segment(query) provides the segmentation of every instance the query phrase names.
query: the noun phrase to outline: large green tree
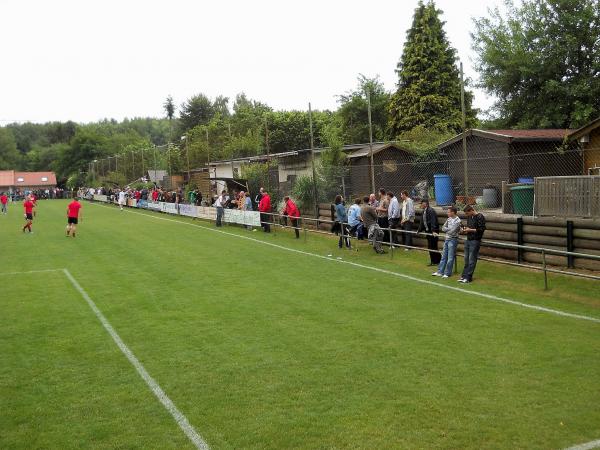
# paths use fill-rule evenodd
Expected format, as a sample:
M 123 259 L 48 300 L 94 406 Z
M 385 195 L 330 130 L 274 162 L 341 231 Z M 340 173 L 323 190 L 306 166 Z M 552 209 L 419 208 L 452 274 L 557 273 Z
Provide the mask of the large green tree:
M 497 116 L 505 126 L 525 128 L 550 128 L 577 127 L 600 115 L 600 8 L 598 0 L 524 0 L 518 8 L 509 0 L 504 13 L 497 8 L 489 12 L 489 16 L 475 20 L 475 30 L 472 35 L 474 48 L 478 55 L 477 62 L 482 87 L 497 98 L 494 109 Z
M 401 59 L 397 67 L 399 79 L 398 88 L 390 103 L 390 125 L 394 136 L 409 131 L 418 126 L 437 131 L 451 130 L 457 132 L 462 130 L 460 77 L 456 62 L 456 51 L 451 46 L 443 29 L 444 23 L 440 18 L 442 11 L 437 8 L 432 0 L 425 4 L 420 1 L 415 11 L 412 25 L 408 32 Z M 471 107 L 473 93 L 466 91 L 467 126 L 475 122 L 476 113 Z
M 389 107 L 391 96 L 385 89 L 378 77 L 368 78 L 361 74 L 358 78 L 358 85 L 353 91 L 340 95 L 338 99 L 340 106 L 336 113 L 339 117 L 341 124 L 342 140 L 348 144 L 369 142 L 368 105 L 366 94 L 369 93 L 371 105 L 371 111 L 373 130 L 373 140 L 378 141 L 385 141 L 391 138 L 389 130 Z
M 215 110 L 213 102 L 204 94 L 199 94 L 193 96 L 181 105 L 180 110 L 180 115 L 179 119 L 180 123 L 180 131 L 182 134 L 190 130 L 198 125 L 207 125 L 215 114 Z
M 20 160 L 20 156 L 17 148 L 16 141 L 11 129 L 3 127 L 0 130 L 0 170 L 5 170 L 9 169 L 12 170 L 18 168 Z

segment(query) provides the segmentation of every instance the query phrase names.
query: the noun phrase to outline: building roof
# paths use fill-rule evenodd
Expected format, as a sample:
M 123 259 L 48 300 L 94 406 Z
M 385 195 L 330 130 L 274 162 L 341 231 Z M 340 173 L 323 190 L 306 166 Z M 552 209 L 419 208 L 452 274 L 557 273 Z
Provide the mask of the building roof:
M 16 172 L 12 170 L 7 171 L 0 171 L 0 186 L 13 186 L 17 187 L 21 186 L 25 187 L 42 186 L 56 186 L 56 175 L 52 172 Z
M 164 178 L 168 174 L 166 170 L 158 170 L 150 169 L 147 171 L 150 182 L 156 183 L 161 182 Z
M 465 131 L 466 137 L 474 136 L 508 143 L 519 142 L 546 142 L 550 141 L 559 142 L 564 140 L 572 130 L 566 129 L 535 129 L 513 130 L 488 130 L 470 129 Z M 464 134 L 462 133 L 438 145 L 438 149 L 444 148 L 461 140 Z
M 584 136 L 588 134 L 592 131 L 600 126 L 600 118 L 592 121 L 578 129 L 571 131 L 568 136 L 570 140 L 579 139 Z
M 52 172 L 14 172 L 14 182 L 13 186 L 56 186 L 57 183 L 55 174 Z
M 14 171 L 10 170 L 8 171 L 0 171 L 0 186 L 13 186 L 14 184 Z
M 397 149 L 398 151 L 402 151 L 406 152 L 413 153 L 412 151 L 402 148 L 395 143 L 380 143 L 378 144 L 373 144 L 372 149 L 372 154 L 374 155 L 384 150 L 391 148 Z M 358 158 L 368 156 L 371 150 L 369 144 L 365 147 L 360 148 L 349 153 L 347 157 L 350 159 Z
M 229 164 L 237 162 L 258 162 L 287 157 L 310 153 L 312 149 L 299 149 L 301 150 L 290 151 L 278 153 L 268 154 L 224 160 L 211 161 L 209 165 L 220 165 Z M 353 154 L 354 151 L 366 148 L 367 155 L 369 151 L 369 143 L 364 143 L 360 144 L 354 144 L 344 145 L 342 149 L 343 152 L 349 154 Z M 376 146 L 386 146 L 378 151 L 393 145 L 399 148 L 396 142 L 374 142 L 373 145 L 374 150 Z M 316 154 L 320 153 L 328 149 L 328 147 L 319 147 L 314 149 Z

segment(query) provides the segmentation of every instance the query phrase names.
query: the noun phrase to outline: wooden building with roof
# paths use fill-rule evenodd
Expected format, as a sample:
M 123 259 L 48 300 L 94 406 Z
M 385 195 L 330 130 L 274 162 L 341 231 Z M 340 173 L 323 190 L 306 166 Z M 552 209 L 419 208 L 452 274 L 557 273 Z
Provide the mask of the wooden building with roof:
M 572 141 L 577 141 L 583 149 L 584 156 L 583 175 L 600 175 L 600 117 L 578 129 L 573 131 L 569 135 L 569 139 Z
M 466 131 L 467 161 L 467 172 L 470 195 L 480 195 L 483 188 L 491 185 L 500 191 L 502 182 L 515 183 L 518 179 L 562 175 L 581 175 L 583 165 L 583 155 L 576 142 L 569 141 L 568 137 L 571 130 L 565 129 L 519 130 L 485 130 L 471 129 Z M 462 133 L 438 146 L 440 158 L 444 163 L 446 173 L 452 177 L 452 182 L 455 187 L 463 185 L 465 170 L 462 141 L 464 137 Z

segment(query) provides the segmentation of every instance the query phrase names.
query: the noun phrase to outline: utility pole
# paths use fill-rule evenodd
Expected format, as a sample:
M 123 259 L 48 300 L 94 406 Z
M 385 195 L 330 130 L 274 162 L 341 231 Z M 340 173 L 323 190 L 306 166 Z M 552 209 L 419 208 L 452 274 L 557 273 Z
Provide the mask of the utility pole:
M 186 149 L 187 166 L 188 178 L 188 186 L 190 185 L 191 181 L 190 167 L 189 148 L 190 143 L 189 142 L 189 135 L 187 134 L 185 135 Z
M 265 131 L 265 139 L 267 156 L 269 156 L 270 152 L 269 145 L 269 134 L 267 118 L 265 115 L 264 119 Z
M 154 183 L 158 182 L 157 181 L 157 175 L 156 170 L 157 166 L 156 161 L 156 145 L 154 145 L 153 148 L 154 169 Z
M 135 157 L 133 149 L 131 152 L 132 156 L 132 178 L 135 178 Z
M 314 151 L 314 138 L 312 116 L 312 111 L 311 104 L 309 101 L 309 119 L 310 139 L 311 161 L 313 180 L 313 187 L 315 208 L 316 216 L 318 220 L 319 210 L 316 178 L 315 158 Z
M 171 163 L 171 142 L 169 142 L 167 147 L 168 161 L 168 169 L 169 180 L 171 179 L 172 172 Z M 170 185 L 170 181 L 169 181 L 169 185 Z
M 368 113 L 369 135 L 369 154 L 370 164 L 371 186 L 371 192 L 375 193 L 375 176 L 374 172 L 373 149 L 373 140 L 372 125 L 371 108 L 370 93 L 367 88 L 366 94 L 367 98 Z
M 463 65 L 461 61 L 460 66 L 460 72 L 461 94 L 462 125 L 463 131 L 462 137 L 463 157 L 464 183 L 464 193 L 465 197 L 468 197 L 469 193 L 468 166 L 467 157 L 466 125 L 466 118 L 465 95 L 464 86 Z
M 142 147 L 141 151 L 141 155 L 142 173 L 142 177 L 145 178 L 145 172 L 144 155 L 144 148 Z
M 206 131 L 206 135 L 207 151 L 207 163 L 209 178 L 209 187 L 210 185 L 210 148 L 209 139 L 208 126 L 205 131 Z M 233 170 L 232 172 L 232 178 L 233 176 Z

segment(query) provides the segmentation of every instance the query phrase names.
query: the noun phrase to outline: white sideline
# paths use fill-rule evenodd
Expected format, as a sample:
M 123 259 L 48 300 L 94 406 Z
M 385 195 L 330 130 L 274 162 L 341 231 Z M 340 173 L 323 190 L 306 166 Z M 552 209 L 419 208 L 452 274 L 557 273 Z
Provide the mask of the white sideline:
M 196 431 L 186 418 L 179 410 L 159 385 L 149 374 L 141 363 L 122 340 L 103 314 L 85 291 L 66 268 L 62 270 L 72 284 L 85 300 L 116 344 L 122 352 L 134 367 L 153 393 L 175 420 L 197 449 L 208 450 L 209 446 Z
M 598 440 L 597 440 L 586 443 L 573 446 L 566 449 L 564 450 L 589 450 L 597 448 L 600 448 L 600 439 Z
M 33 274 L 37 273 L 56 272 L 64 270 L 62 269 L 41 269 L 39 270 L 22 271 L 18 272 L 0 272 L 0 275 L 14 275 Z
M 141 215 L 153 219 L 173 222 L 227 235 L 240 238 L 296 253 L 327 260 L 394 276 L 425 284 L 443 288 L 470 295 L 477 296 L 490 300 L 514 305 L 538 311 L 575 319 L 600 323 L 600 318 L 566 312 L 541 306 L 524 303 L 506 298 L 453 286 L 392 271 L 344 260 L 340 260 L 304 251 L 291 248 L 257 239 L 228 232 L 214 228 L 191 223 L 148 214 L 144 214 L 137 211 L 126 210 L 127 212 Z M 98 205 L 100 206 L 107 207 L 106 205 Z

